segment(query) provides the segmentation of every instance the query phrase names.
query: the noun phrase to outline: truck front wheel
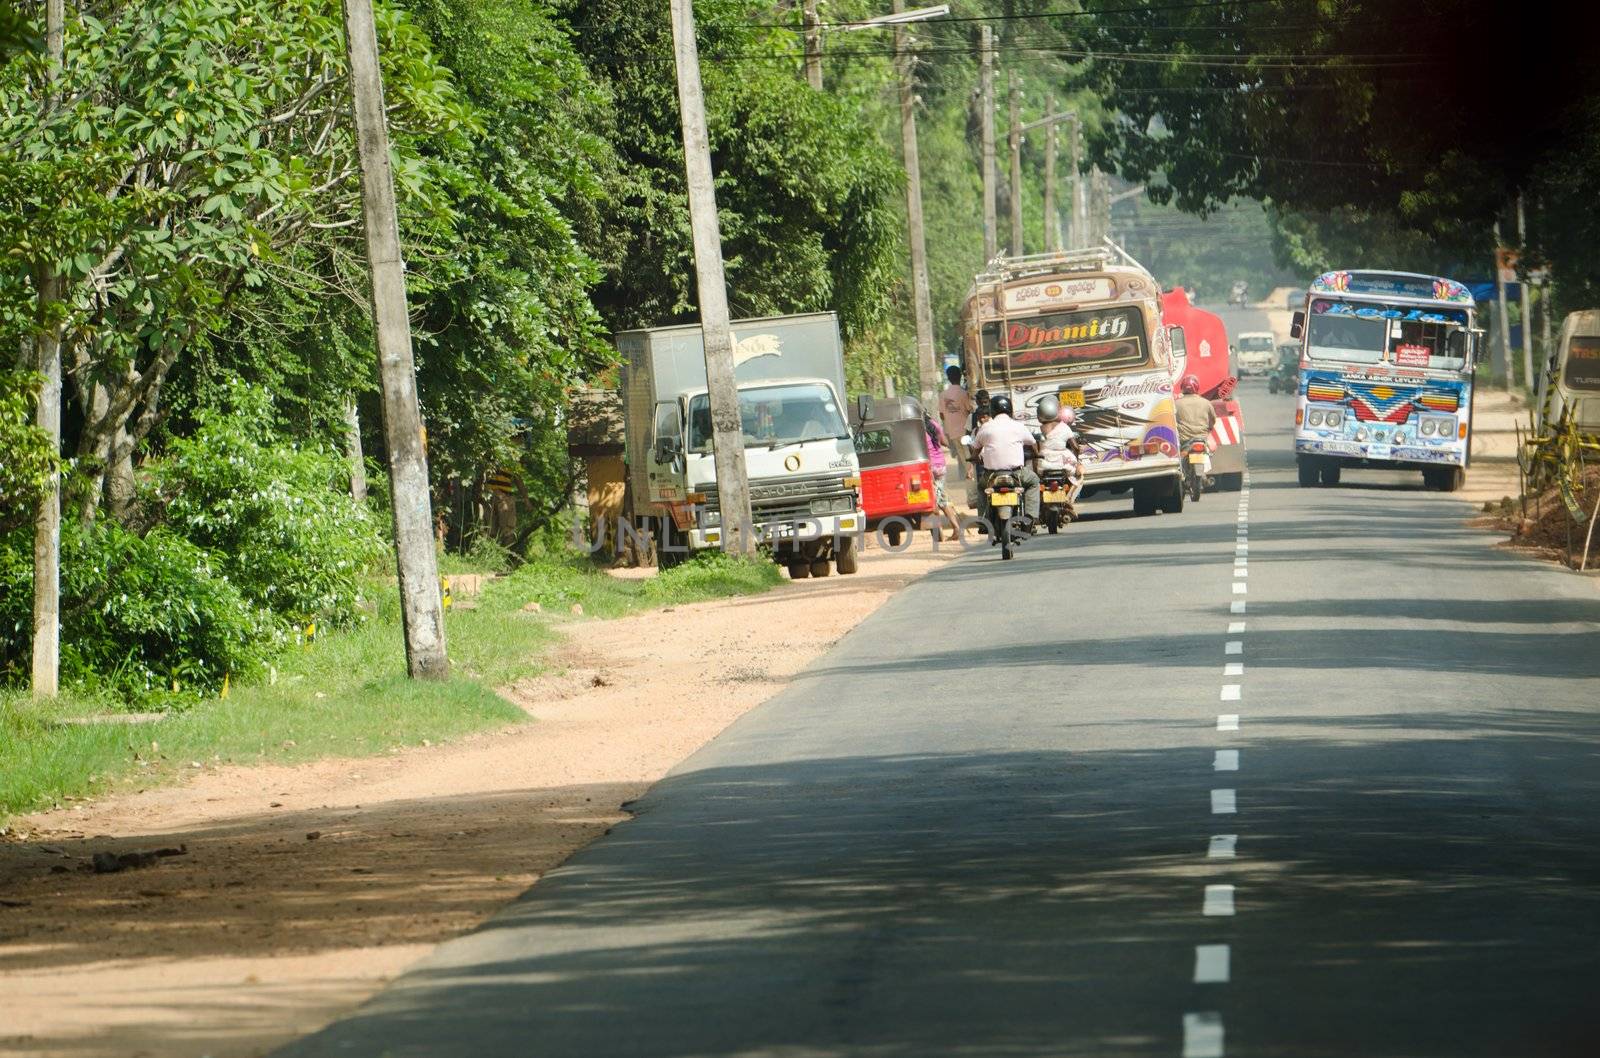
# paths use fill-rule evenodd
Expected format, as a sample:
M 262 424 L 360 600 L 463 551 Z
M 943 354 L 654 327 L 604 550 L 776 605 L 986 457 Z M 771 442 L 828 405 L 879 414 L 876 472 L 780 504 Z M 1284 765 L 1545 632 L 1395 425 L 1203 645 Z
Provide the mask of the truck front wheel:
M 836 563 L 837 571 L 842 575 L 855 574 L 858 570 L 858 555 L 855 537 L 844 537 L 839 540 L 836 550 Z
M 792 580 L 796 580 L 807 579 L 811 576 L 812 566 L 810 562 L 805 560 L 791 561 L 788 565 L 788 570 Z

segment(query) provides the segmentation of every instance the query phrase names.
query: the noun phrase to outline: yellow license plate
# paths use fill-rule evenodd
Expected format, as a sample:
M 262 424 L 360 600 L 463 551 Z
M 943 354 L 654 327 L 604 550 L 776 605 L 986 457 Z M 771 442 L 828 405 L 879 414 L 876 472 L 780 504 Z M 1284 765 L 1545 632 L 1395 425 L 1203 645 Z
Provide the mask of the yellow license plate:
M 1044 490 L 1041 494 L 1041 498 L 1043 502 L 1052 503 L 1062 503 L 1066 502 L 1068 494 L 1065 490 Z
M 1201 454 L 1193 453 L 1189 455 L 1188 460 L 1192 465 L 1202 465 L 1205 463 L 1206 457 Z
M 910 504 L 918 504 L 930 502 L 930 493 L 926 490 L 919 490 L 917 491 L 908 491 L 906 498 L 906 502 Z
M 992 506 L 1009 506 L 1013 507 L 1018 505 L 1019 499 L 1018 495 L 1014 493 L 1009 493 L 1001 494 L 997 493 L 990 496 L 990 502 Z
M 1058 398 L 1061 404 L 1071 406 L 1076 408 L 1080 408 L 1085 406 L 1086 401 L 1082 390 L 1063 390 L 1058 393 Z

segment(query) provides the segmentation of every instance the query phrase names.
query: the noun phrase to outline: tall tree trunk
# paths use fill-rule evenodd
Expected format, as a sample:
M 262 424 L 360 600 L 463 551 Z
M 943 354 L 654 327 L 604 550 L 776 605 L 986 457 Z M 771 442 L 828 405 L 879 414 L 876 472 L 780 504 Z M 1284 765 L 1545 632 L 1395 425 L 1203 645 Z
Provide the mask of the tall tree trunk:
M 360 428 L 359 410 L 353 393 L 346 399 L 345 416 L 347 429 L 346 438 L 346 452 L 350 470 L 350 489 L 352 497 L 359 503 L 365 503 L 367 496 L 367 482 L 365 473 L 364 456 Z

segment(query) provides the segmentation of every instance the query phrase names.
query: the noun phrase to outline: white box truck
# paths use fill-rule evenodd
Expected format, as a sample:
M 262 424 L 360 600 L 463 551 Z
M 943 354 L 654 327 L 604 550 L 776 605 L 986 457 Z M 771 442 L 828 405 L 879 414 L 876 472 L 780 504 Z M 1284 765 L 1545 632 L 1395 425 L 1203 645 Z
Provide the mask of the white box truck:
M 758 537 L 794 578 L 856 572 L 859 536 L 865 525 L 859 494 L 859 463 L 847 424 L 842 343 L 833 312 L 737 321 L 731 325 L 754 528 Z M 635 515 L 656 535 L 658 561 L 669 566 L 696 550 L 719 546 L 722 529 L 712 445 L 713 435 L 700 326 L 689 325 L 620 332 L 614 340 L 621 355 L 627 462 Z

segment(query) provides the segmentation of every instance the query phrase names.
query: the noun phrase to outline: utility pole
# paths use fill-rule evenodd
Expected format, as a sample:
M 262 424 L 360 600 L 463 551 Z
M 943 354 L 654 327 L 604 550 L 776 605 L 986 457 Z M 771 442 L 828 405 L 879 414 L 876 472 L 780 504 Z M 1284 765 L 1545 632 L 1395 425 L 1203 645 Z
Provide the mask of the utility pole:
M 934 344 L 925 236 L 919 150 L 915 114 L 914 61 L 909 51 L 908 31 L 901 25 L 895 25 L 894 44 L 899 76 L 902 142 L 907 181 L 907 206 L 918 369 L 923 407 L 931 409 L 938 392 L 939 370 Z M 904 0 L 894 0 L 892 9 L 896 15 L 904 11 Z
M 1070 244 L 1072 249 L 1087 245 L 1091 241 L 1086 239 L 1083 224 L 1084 215 L 1081 173 L 1081 144 L 1080 139 L 1081 123 L 1075 112 L 1071 119 L 1071 148 L 1070 159 L 1072 183 L 1071 187 L 1072 201 L 1070 214 L 1071 220 Z
M 1502 269 L 1501 240 L 1501 225 L 1496 221 L 1493 228 L 1495 247 L 1495 270 L 1497 294 L 1497 313 L 1503 364 L 1505 372 L 1504 388 L 1508 394 L 1514 393 L 1514 374 L 1510 346 L 1507 295 Z
M 1532 348 L 1533 347 L 1530 284 L 1527 270 L 1524 266 L 1519 282 L 1522 329 L 1522 355 L 1524 382 L 1531 396 L 1535 389 L 1535 379 Z M 1526 264 L 1527 235 L 1524 196 L 1519 190 L 1516 203 L 1519 247 L 1519 260 Z
M 368 492 L 368 486 L 365 472 L 364 455 L 360 430 L 360 418 L 355 393 L 347 395 L 345 409 L 346 433 L 346 457 L 349 465 L 351 478 L 350 485 L 351 496 L 359 504 L 365 504 Z
M 1015 70 L 1009 70 L 1008 75 L 1009 97 L 1009 127 L 1008 136 L 1010 151 L 1010 204 L 1011 226 L 1010 253 L 1014 256 L 1024 255 L 1022 203 L 1021 145 L 1022 137 L 1020 118 L 1020 91 Z
M 721 246 L 696 37 L 692 0 L 670 0 L 677 78 L 704 353 L 713 435 L 714 461 L 720 509 L 722 545 L 726 553 L 748 555 L 755 551 L 755 542 Z
M 33 624 L 31 646 L 31 687 L 34 698 L 55 698 L 59 692 L 60 630 L 60 548 L 61 480 L 59 470 L 52 471 L 35 511 Z M 60 351 L 62 327 L 57 308 L 64 295 L 64 280 L 49 260 L 39 260 L 35 266 L 38 332 L 34 340 L 35 366 L 42 378 L 35 418 L 36 425 L 48 437 L 53 457 L 60 456 L 62 376 Z M 64 0 L 46 0 L 47 110 L 55 105 L 56 92 L 64 61 Z
M 1060 249 L 1060 228 L 1056 200 L 1056 187 L 1057 137 L 1053 93 L 1047 97 L 1047 105 L 1045 177 L 1043 197 L 1044 201 L 1044 235 L 1046 251 L 1053 252 Z
M 408 673 L 411 678 L 445 679 L 450 675 L 433 530 L 427 462 L 417 392 L 380 69 L 371 0 L 344 0 L 343 6 L 362 184 L 363 215 L 391 484 L 395 543 Z
M 821 52 L 821 36 L 820 23 L 817 12 L 817 0 L 802 0 L 802 14 L 804 49 L 804 68 L 807 81 L 813 89 L 819 91 L 823 89 Z
M 981 142 L 985 266 L 997 256 L 998 248 L 994 127 L 993 30 L 988 24 L 981 26 L 980 81 Z

